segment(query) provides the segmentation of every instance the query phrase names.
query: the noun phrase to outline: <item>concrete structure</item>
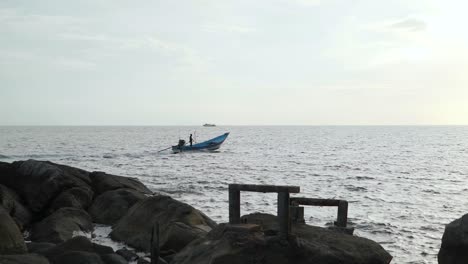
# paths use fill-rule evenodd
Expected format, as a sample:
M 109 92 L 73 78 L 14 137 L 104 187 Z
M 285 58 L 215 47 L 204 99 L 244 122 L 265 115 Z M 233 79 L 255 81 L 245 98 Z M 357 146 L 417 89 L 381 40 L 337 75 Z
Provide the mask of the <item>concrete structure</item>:
M 304 207 L 298 205 L 319 206 L 334 206 L 338 207 L 337 214 L 337 221 L 334 222 L 334 226 L 338 229 L 343 231 L 347 233 L 353 233 L 353 229 L 347 227 L 348 203 L 346 200 L 326 199 L 309 198 L 301 197 L 295 197 L 290 199 L 292 215 L 292 219 L 294 222 L 303 223 L 305 222 L 304 217 Z
M 253 192 L 272 193 L 278 193 L 278 204 L 277 213 L 279 225 L 279 235 L 284 238 L 287 238 L 290 230 L 290 193 L 300 193 L 300 187 L 296 186 L 287 186 L 265 185 L 241 184 L 229 184 L 229 224 L 240 224 L 240 192 L 243 191 Z

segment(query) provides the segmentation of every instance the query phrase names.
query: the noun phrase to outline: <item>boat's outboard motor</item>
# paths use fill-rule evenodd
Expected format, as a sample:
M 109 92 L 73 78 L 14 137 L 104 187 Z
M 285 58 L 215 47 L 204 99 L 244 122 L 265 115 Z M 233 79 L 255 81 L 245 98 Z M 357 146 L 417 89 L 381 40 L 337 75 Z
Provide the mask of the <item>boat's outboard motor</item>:
M 180 139 L 178 143 L 178 147 L 180 147 L 184 146 L 186 142 L 184 141 L 186 140 Z

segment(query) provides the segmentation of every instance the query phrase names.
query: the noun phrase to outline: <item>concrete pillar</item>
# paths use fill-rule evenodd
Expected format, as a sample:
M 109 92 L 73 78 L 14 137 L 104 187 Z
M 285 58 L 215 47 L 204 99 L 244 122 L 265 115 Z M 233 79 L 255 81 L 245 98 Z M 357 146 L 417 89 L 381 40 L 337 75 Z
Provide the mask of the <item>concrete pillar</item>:
M 279 192 L 278 195 L 278 211 L 279 231 L 279 235 L 283 238 L 288 238 L 288 235 L 290 231 L 290 217 L 289 212 L 290 214 L 289 203 L 290 196 L 289 192 Z
M 346 201 L 341 200 L 339 203 L 338 207 L 337 222 L 337 226 L 342 227 L 346 227 L 347 225 L 347 220 L 348 206 L 348 202 Z
M 304 214 L 304 207 L 300 206 L 293 205 L 291 206 L 290 207 L 290 213 L 292 222 L 297 223 L 305 223 Z
M 232 224 L 240 224 L 240 191 L 229 188 L 229 223 Z

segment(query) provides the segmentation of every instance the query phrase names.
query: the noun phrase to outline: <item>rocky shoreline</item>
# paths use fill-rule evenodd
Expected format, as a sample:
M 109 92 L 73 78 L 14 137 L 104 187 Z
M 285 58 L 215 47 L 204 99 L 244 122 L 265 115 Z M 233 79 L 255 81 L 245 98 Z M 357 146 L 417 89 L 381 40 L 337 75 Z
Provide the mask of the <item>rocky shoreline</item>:
M 293 224 L 290 238 L 286 240 L 277 237 L 276 215 L 254 214 L 243 216 L 243 225 L 217 224 L 203 213 L 189 205 L 167 196 L 152 192 L 137 179 L 98 172 L 91 172 L 68 166 L 45 161 L 28 160 L 10 163 L 0 162 L 0 263 L 96 263 L 100 264 L 149 263 L 150 259 L 152 229 L 155 223 L 159 224 L 159 258 L 157 263 L 186 264 L 288 263 L 308 264 L 317 263 L 351 263 L 388 264 L 393 257 L 379 245 L 371 240 L 305 224 Z M 123 249 L 115 251 L 110 247 L 91 242 L 89 238 L 76 234 L 92 232 L 96 224 L 112 225 L 111 238 L 144 253 L 137 255 L 133 250 Z

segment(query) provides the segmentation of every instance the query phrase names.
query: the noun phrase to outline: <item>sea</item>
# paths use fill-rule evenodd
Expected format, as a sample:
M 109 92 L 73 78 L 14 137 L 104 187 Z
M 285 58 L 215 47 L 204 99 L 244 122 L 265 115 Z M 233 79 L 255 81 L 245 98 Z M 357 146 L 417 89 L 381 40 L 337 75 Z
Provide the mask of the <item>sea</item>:
M 348 221 L 355 230 L 354 234 L 371 239 L 381 244 L 394 258 L 392 263 L 437 263 L 437 257 L 445 225 L 468 212 L 468 126 L 219 126 L 213 127 L 191 126 L 163 126 L 51 127 L 38 127 L 0 127 L 0 160 L 8 162 L 27 159 L 46 160 L 78 167 L 91 171 L 103 171 L 113 174 L 138 178 L 153 191 L 163 193 L 185 202 L 202 211 L 217 222 L 228 222 L 228 184 L 232 183 L 300 186 L 301 193 L 291 196 L 348 200 L 349 204 Z M 187 139 L 192 132 L 197 143 L 225 133 L 230 132 L 229 137 L 218 151 L 174 154 L 169 150 L 162 150 L 177 144 L 179 139 Z M 246 214 L 255 212 L 276 213 L 276 194 L 241 193 L 241 213 Z M 335 220 L 337 211 L 335 207 L 305 207 L 305 218 L 307 223 L 319 226 L 327 226 Z

